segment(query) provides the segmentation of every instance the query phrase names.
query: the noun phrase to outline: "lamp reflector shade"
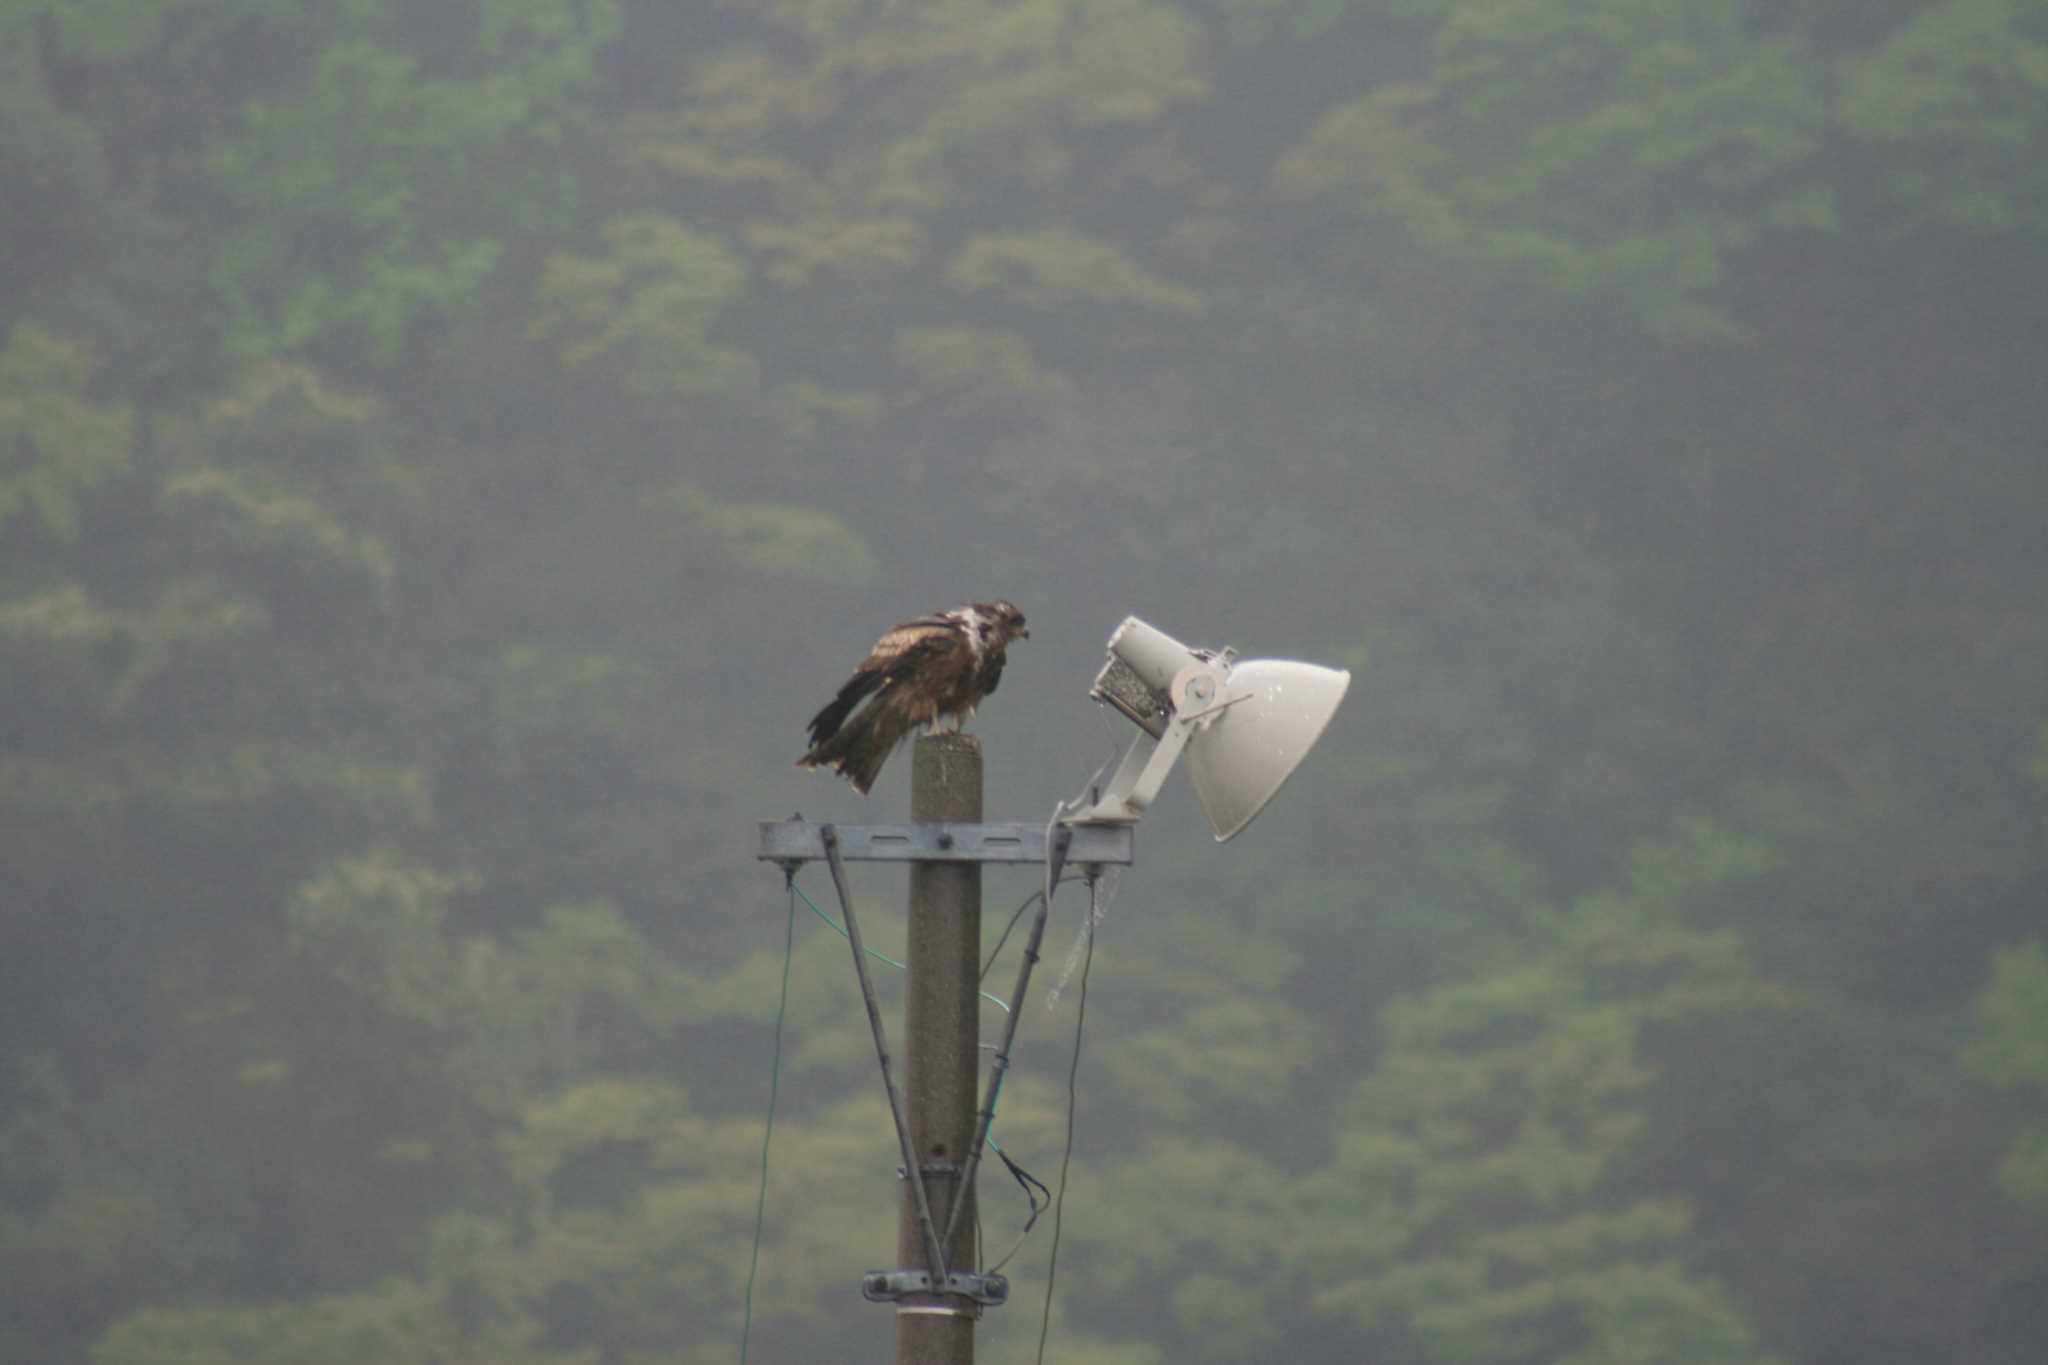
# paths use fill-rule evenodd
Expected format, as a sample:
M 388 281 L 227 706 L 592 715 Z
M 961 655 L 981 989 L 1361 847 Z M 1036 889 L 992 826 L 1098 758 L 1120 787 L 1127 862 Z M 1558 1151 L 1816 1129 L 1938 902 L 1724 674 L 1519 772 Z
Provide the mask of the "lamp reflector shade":
M 1218 843 L 1228 840 L 1246 828 L 1273 797 L 1314 746 L 1349 688 L 1350 672 L 1286 660 L 1248 660 L 1231 666 L 1220 711 L 1190 741 L 1185 755 L 1189 778 Z

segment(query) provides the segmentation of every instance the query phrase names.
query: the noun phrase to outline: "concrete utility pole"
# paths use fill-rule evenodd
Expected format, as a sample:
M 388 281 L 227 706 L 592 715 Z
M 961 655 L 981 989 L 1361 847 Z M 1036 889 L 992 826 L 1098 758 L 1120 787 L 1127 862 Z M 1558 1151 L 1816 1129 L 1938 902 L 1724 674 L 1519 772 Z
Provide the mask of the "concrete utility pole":
M 972 1139 L 979 1063 L 978 991 L 982 876 L 978 862 L 912 862 L 909 883 L 907 979 L 905 1005 L 907 1115 L 913 1146 L 924 1169 L 931 1218 L 938 1228 L 957 1227 L 943 1253 L 950 1268 L 971 1269 L 976 1265 L 972 1190 L 960 1188 L 961 1169 Z M 912 772 L 912 820 L 918 823 L 979 823 L 983 813 L 983 759 L 978 739 L 967 734 L 938 734 L 916 741 Z M 897 1305 L 897 1365 L 972 1365 L 977 1304 L 961 1297 L 937 1295 L 904 1300 Z M 926 1262 L 925 1243 L 907 1181 L 897 1236 L 899 1265 L 916 1266 Z M 955 1200 L 968 1201 L 959 1218 L 951 1217 Z

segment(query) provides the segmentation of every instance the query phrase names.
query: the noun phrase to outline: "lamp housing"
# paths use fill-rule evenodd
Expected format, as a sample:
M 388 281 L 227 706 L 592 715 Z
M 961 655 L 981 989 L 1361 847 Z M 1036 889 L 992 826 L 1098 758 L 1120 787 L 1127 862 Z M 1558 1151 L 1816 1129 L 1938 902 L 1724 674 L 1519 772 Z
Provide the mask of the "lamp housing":
M 1081 812 L 1065 817 L 1069 824 L 1135 823 L 1151 804 L 1175 762 L 1186 752 L 1190 782 L 1218 843 L 1240 834 L 1268 804 L 1317 742 L 1349 687 L 1350 672 L 1290 660 L 1238 660 L 1234 651 L 1190 647 L 1134 616 L 1126 618 L 1107 641 L 1108 656 L 1090 692 L 1141 729 L 1111 778 Z

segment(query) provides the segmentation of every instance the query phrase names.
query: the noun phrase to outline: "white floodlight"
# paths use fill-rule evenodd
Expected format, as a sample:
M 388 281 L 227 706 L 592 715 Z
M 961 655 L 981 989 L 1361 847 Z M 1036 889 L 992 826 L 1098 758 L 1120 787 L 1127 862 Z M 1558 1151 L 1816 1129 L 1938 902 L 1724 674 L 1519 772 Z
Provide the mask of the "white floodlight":
M 1107 642 L 1108 658 L 1090 694 L 1122 713 L 1142 729 L 1108 783 L 1081 812 L 1065 817 L 1066 824 L 1134 824 L 1151 804 L 1171 767 L 1186 750 L 1190 780 L 1218 843 L 1229 840 L 1251 823 L 1313 748 L 1349 687 L 1349 672 L 1286 660 L 1237 660 L 1233 650 L 1192 649 L 1137 618 L 1127 617 Z

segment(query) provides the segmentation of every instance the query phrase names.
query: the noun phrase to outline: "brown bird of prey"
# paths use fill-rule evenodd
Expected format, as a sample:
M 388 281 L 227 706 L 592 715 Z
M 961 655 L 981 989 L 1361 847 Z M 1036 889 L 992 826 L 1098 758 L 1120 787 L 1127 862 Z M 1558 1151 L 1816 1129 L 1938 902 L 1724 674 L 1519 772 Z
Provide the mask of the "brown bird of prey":
M 951 731 L 958 732 L 982 700 L 997 690 L 1010 640 L 1029 637 L 1024 614 L 1007 600 L 969 605 L 903 622 L 884 633 L 835 697 L 809 723 L 810 748 L 797 762 L 803 768 L 831 767 L 849 779 L 857 791 L 867 794 L 891 752 L 913 732 L 949 719 Z

